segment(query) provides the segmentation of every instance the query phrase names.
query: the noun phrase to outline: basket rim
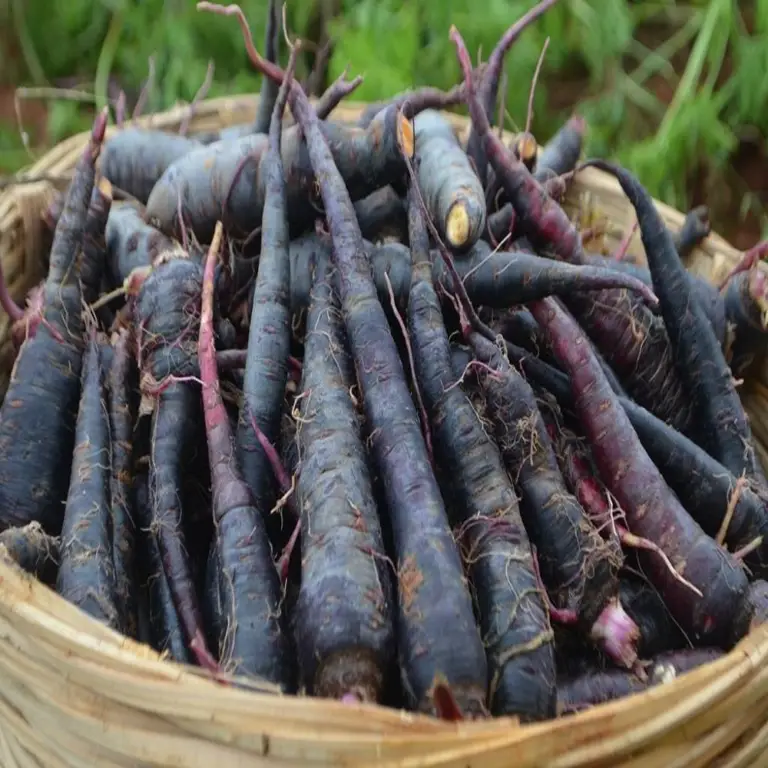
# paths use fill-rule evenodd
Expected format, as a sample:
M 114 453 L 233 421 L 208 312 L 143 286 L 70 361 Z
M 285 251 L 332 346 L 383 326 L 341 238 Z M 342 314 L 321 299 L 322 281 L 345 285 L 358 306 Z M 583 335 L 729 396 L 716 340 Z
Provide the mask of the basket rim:
M 40 654 L 29 661 L 54 678 L 82 681 L 90 674 L 94 688 L 108 703 L 117 701 L 118 687 L 128 681 L 163 695 L 162 705 L 170 708 L 176 699 L 188 728 L 198 728 L 221 749 L 248 737 L 268 739 L 275 744 L 313 745 L 350 765 L 380 765 L 472 764 L 472 757 L 482 759 L 481 765 L 505 765 L 513 755 L 538 754 L 552 765 L 588 765 L 591 761 L 629 752 L 651 739 L 658 740 L 682 724 L 690 729 L 692 717 L 744 704 L 746 696 L 760 702 L 762 714 L 768 713 L 768 670 L 760 671 L 768 658 L 768 624 L 755 629 L 723 658 L 681 676 L 673 682 L 574 715 L 536 724 L 520 724 L 515 717 L 453 724 L 427 716 L 374 705 L 349 705 L 322 699 L 225 688 L 196 669 L 167 661 L 150 648 L 109 630 L 0 557 L 0 669 L 3 649 L 11 658 L 25 652 L 25 640 Z M 197 105 L 191 129 L 211 120 L 225 126 L 256 110 L 257 94 L 207 100 Z M 36 160 L 25 173 L 46 173 L 73 163 L 90 134 L 85 132 L 67 138 Z M 575 176 L 572 194 L 623 195 L 616 179 L 590 167 Z M 703 258 L 736 261 L 741 253 L 713 232 L 697 250 Z M 178 124 L 189 110 L 185 105 L 137 119 L 136 126 L 167 128 Z M 655 202 L 668 226 L 679 229 L 685 216 L 659 201 Z M 362 102 L 343 102 L 331 116 L 355 118 L 366 105 Z M 470 121 L 463 115 L 445 113 L 457 131 L 466 131 Z M 557 751 L 545 754 L 548 745 L 535 742 L 544 734 L 557 743 Z M 13 186 L 0 194 L 0 211 L 13 200 Z M 214 716 L 204 716 L 199 709 L 201 700 L 217 708 Z M 159 700 L 148 702 L 142 712 L 158 714 Z M 218 737 L 210 719 L 215 719 L 225 735 Z M 108 137 L 118 130 L 110 125 Z M 629 734 L 614 731 L 623 726 Z

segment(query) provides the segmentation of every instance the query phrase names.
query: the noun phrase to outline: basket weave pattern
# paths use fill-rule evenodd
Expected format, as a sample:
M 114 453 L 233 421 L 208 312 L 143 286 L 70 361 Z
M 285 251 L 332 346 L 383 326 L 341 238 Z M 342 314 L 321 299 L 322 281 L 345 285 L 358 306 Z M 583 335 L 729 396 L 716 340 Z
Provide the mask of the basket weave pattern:
M 392 710 L 236 689 L 210 681 L 193 669 L 162 661 L 158 654 L 105 628 L 17 569 L 0 560 L 0 764 L 6 768 L 181 766 L 185 768 L 322 765 L 411 767 L 420 766 L 559 768 L 587 766 L 626 767 L 768 766 L 768 625 L 755 631 L 725 658 L 639 695 L 561 720 L 524 726 L 509 718 L 457 725 Z M 18 301 L 44 274 L 42 254 L 45 239 L 41 217 L 55 190 L 49 181 L 12 187 L 0 196 L 0 258 L 13 295 Z M 591 168 L 575 177 L 565 205 L 574 217 L 587 206 L 594 207 L 607 225 L 606 241 L 615 244 L 633 223 L 633 212 L 614 180 Z M 248 121 L 254 113 L 255 97 L 215 99 L 199 105 L 191 130 L 202 131 Z M 744 396 L 762 457 L 768 456 L 768 371 L 761 370 L 756 378 L 744 384 Z M 739 253 L 714 234 L 694 253 L 689 267 L 713 281 L 723 277 Z M 72 170 L 88 137 L 84 133 L 64 141 L 30 167 L 29 173 L 63 177 Z M 0 311 L 0 391 L 4 392 L 12 362 L 8 318 Z M 172 130 L 179 125 L 187 110 L 180 108 L 138 122 Z M 669 227 L 679 229 L 684 218 L 678 211 L 658 205 Z M 362 106 L 342 104 L 333 117 L 354 120 Z M 452 116 L 459 133 L 467 131 L 467 120 Z M 629 251 L 643 255 L 639 237 L 634 239 Z

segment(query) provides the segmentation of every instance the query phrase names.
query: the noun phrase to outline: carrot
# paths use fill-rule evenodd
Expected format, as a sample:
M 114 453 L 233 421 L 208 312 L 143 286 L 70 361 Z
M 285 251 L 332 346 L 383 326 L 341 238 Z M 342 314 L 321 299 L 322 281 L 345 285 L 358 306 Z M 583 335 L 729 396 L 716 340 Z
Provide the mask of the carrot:
M 757 266 L 750 270 L 736 275 L 729 280 L 725 288 L 723 298 L 724 312 L 729 326 L 730 336 L 730 366 L 735 376 L 739 376 L 749 369 L 755 360 L 761 357 L 768 326 L 768 278 L 763 270 Z
M 79 271 L 83 302 L 90 304 L 96 299 L 100 291 L 106 258 L 106 227 L 112 204 L 112 192 L 111 185 L 106 179 L 102 178 L 94 185 L 83 234 L 82 253 L 79 262 Z
M 55 585 L 60 555 L 60 539 L 46 533 L 38 523 L 32 522 L 20 528 L 8 528 L 0 533 L 0 556 L 8 557 L 21 568 L 49 586 Z
M 644 568 L 682 629 L 697 642 L 730 646 L 747 631 L 750 619 L 746 596 L 747 580 L 734 559 L 705 534 L 680 504 L 647 454 L 607 381 L 579 326 L 554 300 L 546 299 L 528 306 L 549 336 L 553 350 L 570 377 L 575 408 L 584 428 L 602 479 L 624 510 L 630 532 L 657 545 L 676 568 L 677 573 L 672 574 L 662 559 L 649 552 L 641 552 Z M 689 585 L 681 583 L 681 575 Z
M 562 715 L 575 713 L 593 706 L 643 691 L 653 686 L 674 680 L 677 676 L 722 657 L 722 651 L 709 648 L 661 654 L 655 658 L 645 680 L 630 672 L 619 671 L 591 672 L 577 678 L 558 682 L 558 714 Z
M 266 175 L 262 165 L 267 137 L 256 135 L 233 141 L 218 142 L 191 152 L 170 166 L 154 188 L 147 204 L 148 215 L 165 233 L 176 230 L 180 194 L 185 223 L 201 241 L 209 240 L 215 221 L 223 215 L 228 227 L 247 234 L 259 226 L 264 206 Z M 395 131 L 398 125 L 396 109 L 392 108 L 380 114 L 366 132 L 327 122 L 323 124 L 323 130 L 353 198 L 358 199 L 397 179 L 403 172 L 402 159 L 398 153 Z M 308 227 L 317 213 L 311 199 L 314 179 L 304 145 L 295 125 L 285 130 L 282 146 L 282 156 L 292 228 Z
M 429 463 L 417 413 L 411 399 L 400 357 L 374 286 L 351 199 L 316 115 L 298 86 L 293 85 L 289 103 L 306 139 L 310 160 L 318 180 L 333 243 L 343 318 L 362 396 L 374 463 L 382 479 L 394 545 L 398 575 L 398 641 L 404 688 L 411 703 L 420 709 L 434 710 L 433 690 L 447 680 L 462 712 L 472 715 L 484 713 L 487 661 L 473 614 L 470 596 L 463 579 L 461 560 L 452 537 L 438 485 Z M 413 137 L 409 122 L 398 117 L 397 132 L 405 153 L 413 155 Z
M 556 4 L 557 0 L 541 0 L 505 32 L 491 53 L 483 71 L 476 103 L 477 107 L 487 123 L 492 120 L 495 112 L 500 80 L 502 74 L 504 59 L 509 49 L 523 31 Z M 486 143 L 484 132 L 479 125 L 475 125 L 474 115 L 472 119 L 473 125 L 467 142 L 467 152 L 473 163 L 483 187 L 486 187 L 488 163 L 491 158 L 492 152 Z M 465 73 L 472 71 L 468 55 L 466 61 L 469 68 Z M 499 139 L 499 144 L 508 155 L 507 151 Z
M 569 119 L 540 151 L 536 159 L 533 176 L 541 183 L 552 177 L 561 175 L 573 171 L 577 164 L 582 150 L 584 136 L 587 126 L 585 119 L 577 113 Z
M 407 320 L 413 341 L 417 377 L 422 386 L 436 446 L 439 465 L 450 480 L 451 496 L 455 501 L 458 517 L 457 524 L 466 567 L 474 586 L 488 661 L 490 709 L 494 715 L 518 715 L 525 720 L 545 719 L 554 715 L 555 670 L 551 628 L 539 590 L 528 538 L 519 511 L 516 495 L 494 443 L 488 438 L 467 396 L 457 387 L 451 371 L 451 351 L 431 273 L 428 238 L 422 215 L 414 199 L 409 208 L 411 246 L 414 260 Z
M 95 119 L 90 140 L 79 160 L 67 194 L 64 211 L 57 226 L 50 258 L 49 272 L 43 289 L 44 317 L 35 335 L 25 342 L 16 360 L 7 393 L 0 409 L 0 530 L 13 526 L 21 527 L 31 522 L 39 522 L 47 532 L 55 535 L 60 531 L 74 445 L 74 429 L 78 408 L 83 347 L 83 327 L 80 284 L 76 270 L 76 259 L 79 252 L 95 175 L 94 168 L 106 127 L 106 110 Z
M 471 332 L 469 342 L 477 357 L 487 367 L 478 376 L 493 418 L 497 442 L 506 465 L 522 495 L 522 512 L 526 530 L 537 550 L 543 579 L 556 607 L 574 613 L 580 624 L 616 663 L 631 667 L 636 659 L 637 629 L 618 603 L 618 570 L 621 564 L 620 550 L 615 543 L 604 541 L 575 498 L 566 488 L 547 429 L 530 386 L 505 359 L 496 345 L 476 332 Z
M 106 402 L 105 375 L 102 352 L 107 342 L 91 330 L 82 367 L 82 392 L 76 427 L 74 457 L 61 535 L 60 562 L 55 589 L 60 595 L 84 611 L 114 629 L 120 629 L 111 536 L 112 532 L 109 497 L 110 459 L 110 433 Z
M 300 458 L 297 491 L 301 514 L 301 585 L 294 617 L 303 680 L 309 691 L 320 696 L 375 702 L 381 701 L 384 684 L 394 662 L 394 596 L 356 408 L 350 394 L 354 374 L 344 340 L 341 318 L 332 287 L 330 265 L 318 269 L 308 316 L 296 442 Z
M 281 157 L 282 121 L 287 95 L 283 95 L 279 111 L 274 112 L 269 134 L 269 145 L 260 165 L 265 191 L 261 224 L 262 243 L 249 326 L 243 397 L 237 435 L 237 448 L 240 467 L 257 508 L 266 518 L 273 507 L 275 498 L 273 473 L 257 432 L 263 434 L 269 443 L 274 444 L 279 434 L 281 409 L 286 383 L 291 341 L 291 313 L 289 303 L 290 273 L 289 254 L 288 205 L 284 169 Z
M 256 134 L 269 134 L 270 123 L 279 91 L 279 84 L 269 77 L 263 75 L 261 90 L 256 114 L 251 131 Z M 265 58 L 270 62 L 277 64 L 279 60 L 281 24 L 277 0 L 269 0 L 267 11 L 267 22 L 265 34 Z
M 149 276 L 145 279 L 135 300 L 135 316 L 142 399 L 139 414 L 152 413 L 149 481 L 152 517 L 151 535 L 156 537 L 165 572 L 186 640 L 200 665 L 215 671 L 217 666 L 206 647 L 200 610 L 182 529 L 183 511 L 179 493 L 185 464 L 193 447 L 200 416 L 200 395 L 194 380 L 198 370 L 196 351 L 202 278 L 201 266 L 178 250 L 157 260 Z
M 142 203 L 146 204 L 155 185 L 165 172 L 174 162 L 200 146 L 200 142 L 195 139 L 164 131 L 145 128 L 125 128 L 106 142 L 101 163 L 101 172 L 113 185 Z
M 290 642 L 283 626 L 280 607 L 281 599 L 280 584 L 271 556 L 271 551 L 262 517 L 233 459 L 234 441 L 227 413 L 220 394 L 213 333 L 214 271 L 222 237 L 222 228 L 218 225 L 205 265 L 198 349 L 202 386 L 203 406 L 211 474 L 215 536 L 215 580 L 218 594 L 219 662 L 231 672 L 257 677 L 279 685 L 288 693 L 294 690 L 294 676 L 290 656 Z M 279 117 L 285 104 L 285 95 L 279 95 L 275 108 L 278 119 L 272 123 L 279 137 Z
M 137 473 L 135 487 L 137 535 L 138 552 L 142 554 L 137 559 L 137 568 L 141 587 L 146 593 L 147 599 L 149 643 L 156 651 L 167 654 L 170 659 L 179 663 L 192 663 L 192 657 L 188 648 L 182 625 L 179 619 L 163 564 L 163 559 L 157 538 L 153 532 L 153 524 L 148 473 L 139 469 Z
M 687 213 L 681 230 L 674 237 L 675 248 L 681 260 L 686 261 L 692 252 L 711 232 L 709 217 L 709 209 L 705 206 L 699 206 L 692 209 Z
M 435 221 L 441 236 L 452 248 L 466 250 L 477 241 L 485 224 L 485 198 L 482 186 L 455 134 L 451 124 L 437 111 L 424 111 L 414 119 L 415 145 L 415 165 L 419 185 L 430 215 Z
M 136 534 L 134 516 L 133 475 L 133 433 L 137 412 L 138 372 L 135 359 L 134 339 L 130 330 L 123 328 L 114 332 L 112 337 L 113 359 L 109 371 L 109 425 L 111 433 L 111 464 L 110 487 L 111 528 L 112 534 L 111 549 L 114 563 L 115 585 L 121 631 L 131 637 L 137 637 L 137 599 L 135 573 Z
M 391 186 L 385 186 L 355 203 L 355 210 L 361 233 L 365 239 L 371 240 L 386 235 L 393 235 L 403 241 L 407 235 L 407 220 L 405 206 L 403 200 Z
M 149 267 L 162 252 L 174 250 L 175 242 L 144 221 L 141 210 L 135 206 L 126 204 L 113 207 L 107 222 L 106 233 L 107 259 L 106 272 L 106 282 L 110 289 L 122 286 L 134 269 Z
M 493 308 L 504 308 L 554 294 L 564 296 L 586 291 L 599 291 L 608 287 L 620 287 L 636 291 L 650 303 L 655 303 L 655 298 L 649 288 L 636 279 L 609 269 L 566 264 L 524 252 L 492 251 L 486 242 L 480 241 L 461 259 L 457 260 L 456 268 L 472 301 L 477 304 Z M 385 274 L 389 278 L 394 296 L 405 307 L 409 289 L 409 254 L 407 248 L 398 243 L 387 243 L 380 246 L 364 245 L 368 250 L 375 285 L 382 299 L 388 301 L 389 293 Z M 295 240 L 291 247 L 291 293 L 293 306 L 306 306 L 308 294 L 312 259 L 328 258 L 329 247 L 316 238 Z M 436 284 L 441 284 L 451 279 L 441 258 L 435 258 L 433 278 Z
M 691 290 L 687 274 L 668 231 L 664 225 L 651 197 L 632 174 L 619 166 L 600 160 L 595 160 L 588 163 L 615 176 L 635 209 L 654 286 L 660 297 L 660 307 L 669 336 L 680 377 L 693 397 L 698 415 L 695 428 L 711 454 L 736 476 L 744 472 L 756 482 L 765 485 L 766 481 L 758 465 L 751 439 L 751 432 L 746 415 L 734 385 L 732 375 L 720 346 L 702 308 Z

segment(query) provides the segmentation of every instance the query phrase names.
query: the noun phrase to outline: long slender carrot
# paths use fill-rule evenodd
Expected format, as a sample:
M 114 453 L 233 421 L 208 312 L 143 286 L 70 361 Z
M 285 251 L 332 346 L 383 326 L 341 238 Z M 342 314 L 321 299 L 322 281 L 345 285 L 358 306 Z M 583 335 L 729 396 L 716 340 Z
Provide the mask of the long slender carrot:
M 198 347 L 202 385 L 202 396 L 211 474 L 215 533 L 214 546 L 215 588 L 218 593 L 220 610 L 217 620 L 220 665 L 234 673 L 254 676 L 279 685 L 288 693 L 295 689 L 295 677 L 291 658 L 289 637 L 286 632 L 280 608 L 281 590 L 263 520 L 233 459 L 234 442 L 227 412 L 222 400 L 215 357 L 213 322 L 215 265 L 221 245 L 223 228 L 218 225 L 205 264 Z M 279 94 L 276 109 L 281 107 Z

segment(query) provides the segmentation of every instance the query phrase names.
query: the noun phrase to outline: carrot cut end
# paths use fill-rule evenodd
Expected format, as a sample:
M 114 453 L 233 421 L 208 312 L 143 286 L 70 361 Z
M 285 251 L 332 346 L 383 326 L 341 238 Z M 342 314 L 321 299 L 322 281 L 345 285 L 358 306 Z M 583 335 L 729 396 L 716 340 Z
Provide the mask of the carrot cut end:
M 410 120 L 401 115 L 399 116 L 398 137 L 401 149 L 404 155 L 408 158 L 413 158 L 415 150 L 415 139 L 413 127 Z
M 465 207 L 461 202 L 457 202 L 451 207 L 446 220 L 446 236 L 451 246 L 456 247 L 461 247 L 467 242 L 470 232 L 470 217 Z

